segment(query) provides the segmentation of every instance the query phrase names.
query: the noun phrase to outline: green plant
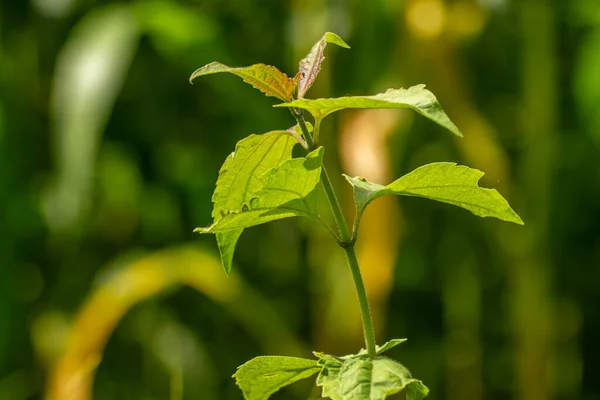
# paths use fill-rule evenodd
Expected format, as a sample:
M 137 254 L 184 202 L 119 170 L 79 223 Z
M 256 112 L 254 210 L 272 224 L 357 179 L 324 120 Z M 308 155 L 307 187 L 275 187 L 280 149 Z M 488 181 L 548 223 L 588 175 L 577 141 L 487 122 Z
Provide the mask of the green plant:
M 284 102 L 275 107 L 287 107 L 298 123 L 293 128 L 249 136 L 238 143 L 234 152 L 227 158 L 220 171 L 213 197 L 213 224 L 204 228 L 196 228 L 197 233 L 215 233 L 225 272 L 230 273 L 235 244 L 245 228 L 279 219 L 297 216 L 310 217 L 326 229 L 344 251 L 355 283 L 361 312 L 366 348 L 355 354 L 341 357 L 315 352 L 316 360 L 281 356 L 263 356 L 252 359 L 240 367 L 234 375 L 247 400 L 264 400 L 281 388 L 318 372 L 317 385 L 322 387 L 322 396 L 337 400 L 377 400 L 405 390 L 407 400 L 420 400 L 430 392 L 421 381 L 414 379 L 403 365 L 381 354 L 407 339 L 395 339 L 377 347 L 366 293 L 354 248 L 361 217 L 366 207 L 376 198 L 390 194 L 428 198 L 462 207 L 481 217 L 492 217 L 519 224 L 524 224 L 497 190 L 478 187 L 483 172 L 446 161 L 424 165 L 386 186 L 370 182 L 363 178 L 344 176 L 353 187 L 356 214 L 352 229 L 347 225 L 329 177 L 323 165 L 324 148 L 319 145 L 319 130 L 322 120 L 333 112 L 349 108 L 410 108 L 458 136 L 463 136 L 445 113 L 434 95 L 421 84 L 407 89 L 391 89 L 378 95 L 319 99 L 303 98 L 319 73 L 327 42 L 346 48 L 350 48 L 338 35 L 328 32 L 312 47 L 309 53 L 299 64 L 299 71 L 293 79 L 272 66 L 257 64 L 248 67 L 232 68 L 215 61 L 194 71 L 189 82 L 199 76 L 223 72 L 235 74 L 268 96 L 276 97 Z M 318 214 L 317 201 L 319 190 L 324 190 L 336 224 L 334 229 Z M 307 152 L 306 157 L 292 158 L 292 148 L 299 142 Z M 306 110 L 314 117 L 312 125 L 304 120 Z

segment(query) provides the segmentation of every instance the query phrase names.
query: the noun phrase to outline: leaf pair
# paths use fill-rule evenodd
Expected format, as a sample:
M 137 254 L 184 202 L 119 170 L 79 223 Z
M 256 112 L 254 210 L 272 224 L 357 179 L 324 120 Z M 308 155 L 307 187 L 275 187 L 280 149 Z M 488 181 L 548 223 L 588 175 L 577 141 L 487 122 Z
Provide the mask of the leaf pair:
M 292 159 L 292 149 L 296 142 L 289 131 L 274 131 L 261 135 L 252 135 L 240 141 L 236 147 L 236 151 L 227 158 L 221 169 L 213 197 L 213 224 L 206 228 L 197 228 L 195 232 L 216 234 L 224 270 L 230 274 L 235 246 L 241 234 L 245 228 L 279 219 L 297 216 L 309 216 L 322 223 L 317 207 L 317 194 L 321 177 L 323 149 L 319 148 L 304 158 Z M 465 209 L 480 217 L 492 217 L 519 224 L 524 224 L 507 202 L 496 190 L 478 187 L 478 182 L 484 174 L 478 170 L 448 162 L 439 162 L 422 166 L 386 186 L 370 182 L 363 178 L 344 176 L 353 187 L 356 210 L 354 230 L 356 234 L 363 212 L 372 201 L 384 195 L 400 195 L 426 198 L 454 205 Z
M 311 87 L 320 71 L 322 63 L 324 59 L 324 49 L 328 43 L 333 43 L 345 48 L 350 48 L 340 37 L 333 33 L 327 32 L 323 36 L 312 48 L 308 55 L 299 63 L 299 72 L 293 80 L 274 66 L 262 64 L 256 64 L 246 67 L 233 68 L 218 62 L 213 62 L 198 69 L 190 76 L 190 84 L 197 77 L 205 75 L 223 72 L 228 72 L 238 76 L 248 83 L 268 96 L 275 97 L 285 102 L 292 101 L 294 93 L 297 88 L 297 97 L 302 99 L 310 87 Z
M 226 160 L 221 169 L 212 200 L 214 204 L 213 213 L 213 224 L 206 228 L 197 228 L 194 232 L 205 233 L 215 233 L 225 271 L 228 275 L 231 269 L 233 255 L 236 244 L 243 230 L 248 227 L 279 219 L 295 216 L 310 216 L 318 219 L 316 196 L 322 166 L 323 148 L 316 149 L 305 157 L 292 159 L 292 149 L 296 142 L 288 131 L 273 131 L 262 135 L 251 135 L 237 143 L 236 150 Z
M 317 385 L 322 387 L 322 395 L 333 400 L 383 400 L 393 394 L 406 390 L 406 400 L 422 400 L 430 391 L 419 381 L 413 378 L 408 370 L 403 365 L 380 354 L 407 340 L 405 339 L 394 339 L 381 347 L 377 346 L 377 356 L 373 358 L 369 357 L 364 350 L 357 354 L 340 357 L 319 353 L 314 353 L 318 360 L 313 360 L 294 357 L 272 356 L 263 356 L 255 358 L 240 366 L 234 376 L 246 400 L 266 400 L 278 390 L 299 380 L 309 377 L 318 372 Z
M 218 62 L 213 62 L 196 70 L 190 77 L 190 82 L 199 76 L 222 72 L 229 72 L 241 77 L 245 81 L 269 96 L 276 97 L 285 102 L 274 106 L 279 107 L 288 107 L 308 110 L 318 123 L 334 112 L 346 109 L 383 109 L 406 108 L 412 109 L 422 115 L 447 129 L 456 136 L 462 137 L 462 133 L 445 113 L 435 96 L 423 84 L 413 86 L 407 89 L 388 89 L 386 92 L 371 96 L 350 96 L 337 98 L 315 99 L 305 99 L 304 96 L 315 80 L 320 70 L 324 57 L 323 53 L 327 43 L 334 43 L 342 47 L 350 48 L 343 40 L 331 32 L 327 32 L 313 47 L 307 56 L 299 64 L 299 72 L 293 80 L 273 66 L 262 64 L 256 64 L 248 67 L 232 68 Z M 297 88 L 297 100 L 292 99 Z

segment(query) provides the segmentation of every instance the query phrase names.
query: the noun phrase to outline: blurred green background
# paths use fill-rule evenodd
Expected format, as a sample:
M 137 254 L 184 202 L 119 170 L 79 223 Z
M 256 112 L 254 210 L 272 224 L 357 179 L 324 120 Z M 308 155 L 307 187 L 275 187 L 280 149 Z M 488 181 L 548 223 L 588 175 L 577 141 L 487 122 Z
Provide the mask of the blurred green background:
M 390 352 L 431 388 L 431 399 L 600 399 L 600 2 L 596 0 L 253 0 L 191 1 L 3 0 L 0 12 L 0 399 L 241 399 L 231 376 L 237 366 L 256 355 L 276 353 L 309 357 L 311 349 L 338 354 L 354 353 L 362 344 L 357 302 L 343 255 L 325 233 L 302 220 L 286 220 L 246 230 L 236 251 L 234 275 L 227 280 L 220 268 L 214 237 L 192 235 L 193 227 L 210 224 L 211 195 L 220 165 L 241 137 L 294 125 L 291 115 L 234 76 L 210 76 L 188 84 L 191 71 L 215 59 L 236 67 L 265 61 L 293 75 L 299 61 L 326 30 L 337 32 L 353 49 L 327 48 L 324 69 L 308 97 L 369 94 L 425 82 L 464 133 L 465 139 L 455 139 L 431 122 L 402 111 L 347 111 L 326 120 L 321 136 L 329 148 L 326 161 L 333 176 L 343 172 L 386 183 L 426 162 L 453 161 L 486 171 L 482 184 L 499 189 L 527 224 L 523 227 L 475 217 L 460 209 L 419 199 L 382 199 L 373 204 L 364 218 L 357 248 L 373 310 L 379 342 L 405 336 L 410 341 Z M 320 394 L 310 383 L 298 384 L 272 398 L 303 399 Z M 351 190 L 341 177 L 335 180 L 348 215 L 352 217 Z

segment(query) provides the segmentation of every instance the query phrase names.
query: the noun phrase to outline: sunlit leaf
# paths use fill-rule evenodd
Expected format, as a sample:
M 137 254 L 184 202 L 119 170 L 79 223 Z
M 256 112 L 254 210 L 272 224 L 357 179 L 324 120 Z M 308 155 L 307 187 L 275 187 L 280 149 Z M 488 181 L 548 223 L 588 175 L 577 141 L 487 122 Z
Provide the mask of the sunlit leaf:
M 283 387 L 310 376 L 316 373 L 321 369 L 316 360 L 305 359 L 296 357 L 274 356 L 261 356 L 253 359 L 240 366 L 234 376 L 237 384 L 241 389 L 246 400 L 266 400 L 271 395 Z
M 277 106 L 298 108 L 308 110 L 317 120 L 321 120 L 330 114 L 337 111 L 350 108 L 359 109 L 379 109 L 410 108 L 445 128 L 457 136 L 463 136 L 459 130 L 444 112 L 436 97 L 421 84 L 405 89 L 389 89 L 383 93 L 371 96 L 355 96 L 335 98 L 313 99 L 299 99 L 289 103 L 279 104 Z
M 338 357 L 320 353 L 314 353 L 319 358 L 318 365 L 323 367 L 317 379 L 317 385 L 322 387 L 322 396 L 335 400 L 384 400 L 389 396 L 406 390 L 406 400 L 420 400 L 427 396 L 429 390 L 422 382 L 413 378 L 408 370 L 401 364 L 391 359 L 380 356 L 372 358 L 365 354 L 351 355 L 342 357 Z
M 260 177 L 267 171 L 292 158 L 292 150 L 296 141 L 287 131 L 274 131 L 259 135 L 251 135 L 238 142 L 235 151 L 229 155 L 221 168 L 212 199 L 214 204 L 212 216 L 215 223 L 222 217 L 222 213 L 241 209 L 243 205 L 249 203 L 255 193 L 262 187 Z M 225 273 L 230 274 L 235 245 L 244 229 L 239 229 L 217 234 L 217 240 Z
M 297 76 L 298 82 L 298 98 L 303 98 L 307 91 L 312 85 L 321 69 L 321 65 L 325 58 L 324 53 L 327 43 L 332 43 L 344 48 L 351 48 L 337 35 L 327 31 L 318 42 L 314 44 L 307 56 L 299 62 L 299 72 Z
M 297 216 L 307 216 L 319 219 L 318 214 L 316 193 L 321 173 L 323 153 L 323 148 L 321 147 L 308 154 L 306 158 L 297 158 L 286 161 L 264 174 L 260 179 L 261 189 L 257 191 L 249 204 L 245 204 L 240 208 L 223 213 L 223 217 L 207 228 L 198 228 L 194 231 L 201 233 L 210 233 L 227 232 L 241 229 L 279 219 Z M 236 191 L 236 186 L 231 189 Z
M 511 208 L 506 200 L 494 189 L 480 188 L 478 182 L 484 173 L 478 170 L 448 162 L 438 162 L 422 166 L 386 186 L 370 182 L 363 178 L 345 176 L 354 189 L 354 197 L 357 210 L 357 219 L 361 216 L 367 205 L 375 199 L 385 195 L 398 195 L 422 197 L 458 206 L 467 210 L 480 217 L 492 217 L 522 225 L 523 221 Z
M 225 72 L 229 72 L 242 78 L 244 82 L 248 83 L 268 96 L 276 97 L 284 101 L 290 101 L 294 90 L 297 84 L 284 73 L 277 69 L 276 67 L 264 64 L 256 64 L 246 67 L 237 67 L 239 68 L 230 67 L 218 62 L 213 62 L 196 70 L 190 77 L 190 84 L 197 77 L 210 74 Z

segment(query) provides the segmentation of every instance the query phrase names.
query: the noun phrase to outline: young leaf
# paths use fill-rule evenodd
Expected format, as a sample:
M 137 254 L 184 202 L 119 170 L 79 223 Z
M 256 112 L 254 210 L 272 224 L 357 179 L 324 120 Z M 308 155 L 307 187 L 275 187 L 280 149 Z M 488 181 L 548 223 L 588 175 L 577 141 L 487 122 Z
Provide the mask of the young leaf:
M 251 200 L 255 192 L 261 188 L 260 177 L 267 171 L 292 158 L 292 150 L 296 142 L 286 131 L 274 131 L 259 135 L 251 135 L 238 142 L 235 150 L 226 160 L 221 168 L 212 199 L 214 205 L 212 215 L 214 223 L 222 217 L 222 213 L 240 209 Z M 239 229 L 216 234 L 217 241 L 224 269 L 227 275 L 230 273 L 235 245 L 244 229 Z
M 314 44 L 307 56 L 299 62 L 298 85 L 298 98 L 303 98 L 307 91 L 311 87 L 320 71 L 322 62 L 325 60 L 324 51 L 327 43 L 332 43 L 344 48 L 350 48 L 339 36 L 331 32 L 326 32 L 318 42 Z
M 191 84 L 195 78 L 199 76 L 223 72 L 229 72 L 242 78 L 244 82 L 248 83 L 268 96 L 276 97 L 284 101 L 290 101 L 294 90 L 297 84 L 284 73 L 273 66 L 262 64 L 256 64 L 246 67 L 233 68 L 218 62 L 212 62 L 196 70 L 190 77 Z
M 408 339 L 392 339 L 381 346 L 377 345 L 375 346 L 376 348 L 376 355 L 379 355 L 389 350 L 406 341 Z M 365 350 L 364 348 L 359 351 L 358 355 L 364 355 L 368 354 L 366 348 Z M 319 354 L 321 353 L 316 353 Z
M 455 135 L 463 137 L 459 130 L 444 112 L 436 97 L 421 84 L 405 89 L 389 89 L 383 93 L 372 96 L 356 96 L 335 98 L 317 99 L 300 99 L 287 103 L 274 105 L 277 107 L 293 107 L 308 110 L 316 120 L 321 120 L 330 114 L 337 111 L 350 108 L 361 109 L 410 108 L 447 129 Z
M 297 158 L 286 161 L 265 173 L 260 179 L 260 188 L 249 203 L 244 205 L 239 209 L 228 213 L 207 228 L 197 228 L 194 232 L 205 233 L 212 233 L 227 232 L 241 229 L 279 219 L 296 216 L 307 216 L 315 218 L 320 221 L 318 215 L 316 193 L 320 179 L 323 155 L 323 148 L 321 147 L 308 154 L 306 158 Z
M 478 170 L 448 162 L 439 162 L 425 165 L 418 168 L 388 185 L 384 186 L 370 182 L 363 178 L 345 176 L 349 183 L 353 186 L 355 203 L 357 211 L 357 219 L 356 226 L 366 206 L 375 199 L 385 195 L 400 195 L 422 197 L 447 203 L 461 207 L 480 217 L 492 217 L 522 225 L 523 221 L 511 208 L 505 199 L 494 189 L 479 188 L 478 182 L 484 173 Z
M 413 378 L 408 370 L 401 364 L 386 357 L 378 356 L 373 359 L 365 354 L 337 357 L 320 353 L 314 353 L 319 359 L 318 364 L 322 369 L 317 379 L 317 385 L 322 387 L 322 396 L 335 400 L 384 400 L 389 396 L 406 390 L 406 400 L 420 400 L 427 396 L 429 390 L 422 382 Z
M 253 359 L 240 366 L 234 376 L 237 384 L 241 389 L 246 400 L 266 400 L 271 395 L 283 387 L 302 379 L 304 379 L 318 372 L 321 368 L 315 360 L 292 357 L 278 356 L 261 356 Z
M 384 345 L 380 346 L 376 346 L 376 354 L 379 355 L 389 350 L 406 341 L 407 339 L 403 338 L 405 339 L 393 339 L 385 343 Z

